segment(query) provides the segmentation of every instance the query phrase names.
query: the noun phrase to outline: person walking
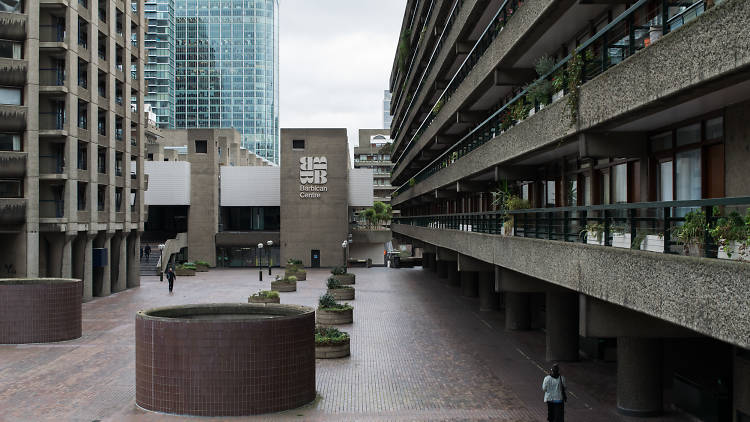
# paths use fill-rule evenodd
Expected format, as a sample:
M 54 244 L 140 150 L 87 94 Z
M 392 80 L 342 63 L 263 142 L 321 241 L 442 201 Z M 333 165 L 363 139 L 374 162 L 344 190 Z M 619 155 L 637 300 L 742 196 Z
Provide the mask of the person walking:
M 166 275 L 168 281 L 168 285 L 170 294 L 172 294 L 173 290 L 174 282 L 176 279 L 176 275 L 173 270 L 171 266 L 167 268 Z
M 151 249 L 150 245 L 146 245 L 144 250 L 145 252 L 145 256 L 147 261 L 148 261 L 150 256 L 151 250 Z
M 565 378 L 561 376 L 558 364 L 553 364 L 549 375 L 544 378 L 542 388 L 544 395 L 544 400 L 547 404 L 548 414 L 547 421 L 552 422 L 564 422 L 564 403 L 567 401 L 566 386 Z

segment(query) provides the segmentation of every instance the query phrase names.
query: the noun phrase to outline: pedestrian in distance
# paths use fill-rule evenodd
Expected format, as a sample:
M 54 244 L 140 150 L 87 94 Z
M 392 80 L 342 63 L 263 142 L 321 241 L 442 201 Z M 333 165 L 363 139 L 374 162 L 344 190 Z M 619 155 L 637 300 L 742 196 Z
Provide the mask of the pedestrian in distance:
M 170 294 L 172 294 L 173 290 L 174 282 L 176 279 L 176 275 L 173 270 L 171 266 L 167 268 L 166 275 L 168 281 L 168 285 Z
M 147 262 L 149 259 L 151 251 L 151 247 L 148 245 L 146 245 L 144 251 L 145 251 L 145 255 Z
M 546 402 L 548 411 L 547 422 L 564 422 L 564 403 L 567 401 L 566 386 L 565 378 L 561 376 L 558 364 L 553 364 L 549 375 L 544 378 L 542 388 L 544 395 L 544 401 Z

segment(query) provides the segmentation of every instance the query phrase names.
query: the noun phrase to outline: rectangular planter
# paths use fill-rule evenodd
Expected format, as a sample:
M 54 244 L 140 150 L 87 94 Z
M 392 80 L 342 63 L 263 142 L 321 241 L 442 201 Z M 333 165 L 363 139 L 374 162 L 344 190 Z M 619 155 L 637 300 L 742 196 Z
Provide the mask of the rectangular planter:
M 298 270 L 294 271 L 286 270 L 285 273 L 285 277 L 293 276 L 297 277 L 297 281 L 302 281 L 306 280 L 306 271 L 304 270 Z
M 282 292 L 292 292 L 296 291 L 296 282 L 282 281 L 271 281 L 271 290 Z
M 625 234 L 613 234 L 612 247 L 631 249 L 631 236 L 630 232 Z
M 603 246 L 604 244 L 604 237 L 602 233 L 602 238 L 601 240 L 597 240 L 595 232 L 588 231 L 587 234 L 587 244 Z
M 280 297 L 271 298 L 263 297 L 255 297 L 252 296 L 248 297 L 248 303 L 280 303 Z
M 750 245 L 746 245 L 739 243 L 735 241 L 731 241 L 725 246 L 719 246 L 717 258 L 721 259 L 743 261 L 750 261 Z
M 209 271 L 209 267 L 204 265 L 196 264 L 196 272 L 207 272 Z
M 180 276 L 195 276 L 195 270 L 187 269 L 182 269 L 178 268 L 173 271 L 175 271 L 175 275 Z
M 349 273 L 345 273 L 347 274 L 332 275 L 331 277 L 337 280 L 343 285 L 348 285 L 355 284 L 355 280 L 356 278 L 355 274 Z
M 641 250 L 643 250 L 660 253 L 664 252 L 664 238 L 657 235 L 647 235 L 646 238 L 641 245 Z

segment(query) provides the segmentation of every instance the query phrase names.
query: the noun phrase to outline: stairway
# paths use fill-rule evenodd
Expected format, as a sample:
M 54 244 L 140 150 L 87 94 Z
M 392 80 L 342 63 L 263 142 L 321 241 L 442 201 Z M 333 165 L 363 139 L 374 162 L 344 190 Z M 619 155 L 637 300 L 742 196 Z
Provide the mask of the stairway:
M 147 244 L 151 247 L 151 252 L 147 261 L 145 254 L 145 252 L 143 258 L 140 262 L 140 272 L 141 276 L 157 276 L 158 274 L 156 267 L 157 264 L 161 255 L 161 251 L 158 247 L 158 243 L 142 243 L 141 246 L 145 248 Z

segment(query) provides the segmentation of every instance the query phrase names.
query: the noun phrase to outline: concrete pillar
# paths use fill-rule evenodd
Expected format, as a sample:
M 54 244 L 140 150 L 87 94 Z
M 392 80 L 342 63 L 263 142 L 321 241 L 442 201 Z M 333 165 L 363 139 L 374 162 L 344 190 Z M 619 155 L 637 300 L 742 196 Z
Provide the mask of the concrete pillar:
M 62 267 L 64 243 L 64 235 L 57 233 L 51 233 L 44 236 L 48 240 L 49 246 L 47 249 L 46 264 L 46 277 L 62 277 Z
M 579 320 L 578 305 L 578 294 L 573 292 L 565 292 L 549 291 L 546 295 L 546 361 L 574 361 L 578 359 L 579 341 L 579 337 L 578 324 Z
M 429 263 L 431 258 L 431 254 L 429 253 L 423 253 L 422 258 L 422 269 L 424 270 L 428 270 L 429 268 Z
M 499 301 L 499 294 L 495 292 L 494 272 L 480 271 L 478 274 L 478 290 L 480 306 L 480 311 L 487 311 L 499 309 L 500 302 Z
M 104 247 L 107 251 L 107 266 L 101 267 L 102 275 L 102 285 L 101 289 L 100 296 L 107 296 L 111 294 L 111 272 L 112 260 L 115 258 L 112 254 L 112 234 L 106 232 L 104 235 L 103 249 Z
M 437 273 L 440 279 L 447 279 L 449 276 L 449 269 L 448 262 L 446 261 L 437 261 Z
M 460 282 L 461 292 L 462 296 L 469 297 L 478 297 L 478 273 L 475 271 L 460 271 Z
M 448 266 L 448 286 L 459 287 L 460 285 L 460 274 L 458 270 L 456 262 L 449 261 Z
M 437 259 L 436 254 L 432 253 L 431 256 L 429 268 L 431 272 L 437 273 L 438 271 L 438 263 Z
M 65 234 L 63 238 L 62 250 L 61 265 L 61 278 L 72 278 L 73 255 L 73 251 L 75 236 Z
M 617 408 L 620 413 L 631 416 L 656 416 L 662 414 L 662 344 L 660 339 L 631 337 L 617 337 Z
M 747 355 L 747 349 L 742 353 L 740 348 L 735 346 L 733 372 L 733 414 L 737 415 L 741 412 L 750 416 L 750 356 Z
M 125 290 L 127 287 L 127 233 L 118 233 L 115 240 L 118 244 L 119 247 L 114 250 L 114 254 L 112 256 L 113 259 L 117 259 L 117 271 L 115 275 L 116 277 L 113 284 L 113 292 L 119 292 Z
M 90 301 L 93 297 L 93 268 L 92 263 L 93 259 L 93 255 L 92 251 L 93 247 L 93 240 L 96 234 L 87 233 L 85 237 L 83 256 L 83 301 Z
M 139 261 L 140 257 L 140 234 L 134 230 L 128 238 L 128 265 L 127 284 L 127 288 L 135 287 L 140 285 L 140 265 Z
M 528 330 L 530 326 L 529 293 L 505 292 L 505 328 L 508 330 Z

